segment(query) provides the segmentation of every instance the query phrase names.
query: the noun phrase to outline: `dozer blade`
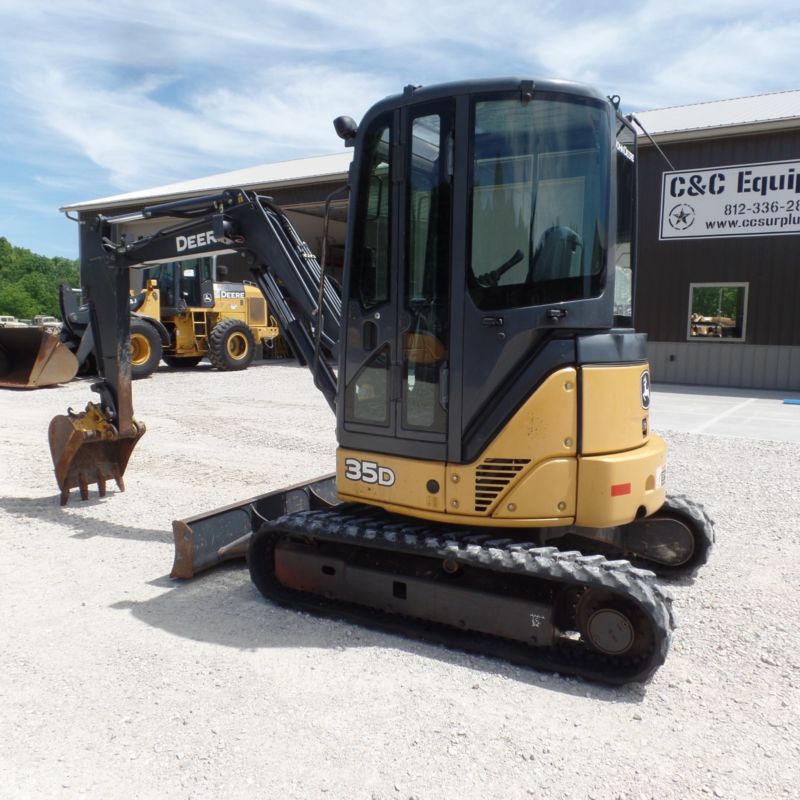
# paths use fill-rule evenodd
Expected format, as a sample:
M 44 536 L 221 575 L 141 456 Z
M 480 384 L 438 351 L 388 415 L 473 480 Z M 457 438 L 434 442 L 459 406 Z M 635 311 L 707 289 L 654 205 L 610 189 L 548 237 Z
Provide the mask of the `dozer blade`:
M 219 508 L 206 513 L 173 522 L 175 554 L 171 577 L 188 579 L 201 572 L 228 560 L 246 557 L 251 536 L 266 522 L 296 511 L 329 508 L 339 504 L 335 491 L 335 475 L 331 474 L 306 482 L 251 498 L 243 502 Z
M 52 419 L 49 428 L 49 443 L 57 481 L 61 491 L 61 506 L 68 502 L 71 487 L 78 487 L 83 500 L 88 499 L 88 486 L 97 482 L 100 497 L 106 494 L 106 482 L 113 479 L 121 491 L 124 491 L 123 476 L 130 456 L 138 441 L 146 431 L 144 424 L 133 422 L 133 432 L 127 435 L 120 435 L 115 427 L 107 418 L 99 406 L 89 402 L 84 412 L 77 414 L 69 410 L 67 415 L 58 415 Z
M 60 339 L 58 334 L 36 328 L 0 328 L 0 387 L 30 389 L 68 382 L 74 378 L 79 367 L 77 358 Z

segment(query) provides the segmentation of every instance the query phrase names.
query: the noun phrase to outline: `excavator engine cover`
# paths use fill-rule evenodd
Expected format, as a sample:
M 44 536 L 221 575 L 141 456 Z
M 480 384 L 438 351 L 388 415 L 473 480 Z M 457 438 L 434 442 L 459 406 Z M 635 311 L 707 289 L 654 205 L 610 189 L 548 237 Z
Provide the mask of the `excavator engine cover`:
M 97 482 L 100 496 L 105 496 L 106 481 L 113 479 L 121 491 L 124 491 L 123 476 L 130 456 L 138 441 L 146 431 L 144 424 L 133 422 L 133 433 L 121 436 L 115 427 L 107 418 L 99 406 L 89 402 L 85 411 L 79 414 L 69 410 L 67 415 L 58 415 L 52 419 L 49 428 L 49 443 L 57 481 L 61 491 L 61 506 L 68 502 L 71 487 L 79 487 L 82 500 L 88 499 L 88 485 Z
M 78 362 L 75 356 L 56 334 L 39 328 L 0 328 L 0 387 L 30 389 L 68 382 L 74 378 L 78 369 Z

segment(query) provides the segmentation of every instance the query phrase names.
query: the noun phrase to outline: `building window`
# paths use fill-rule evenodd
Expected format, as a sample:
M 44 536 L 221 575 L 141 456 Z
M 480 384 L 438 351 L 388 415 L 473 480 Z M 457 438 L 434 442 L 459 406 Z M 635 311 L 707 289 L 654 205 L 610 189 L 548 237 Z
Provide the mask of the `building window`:
M 746 320 L 748 287 L 748 283 L 691 283 L 689 295 L 689 317 L 687 339 L 694 341 L 744 341 L 746 336 Z

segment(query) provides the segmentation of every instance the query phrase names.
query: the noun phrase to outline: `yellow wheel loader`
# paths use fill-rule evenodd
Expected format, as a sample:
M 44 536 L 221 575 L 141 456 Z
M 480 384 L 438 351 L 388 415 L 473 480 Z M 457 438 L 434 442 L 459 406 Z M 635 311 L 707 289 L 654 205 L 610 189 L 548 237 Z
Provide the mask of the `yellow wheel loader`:
M 344 116 L 334 121 L 338 134 L 354 149 L 343 289 L 340 296 L 284 214 L 269 198 L 239 190 L 144 209 L 146 218 L 182 214 L 188 221 L 132 243 L 114 236 L 115 218 L 99 218 L 82 233 L 82 259 L 94 266 L 89 294 L 99 353 L 101 404 L 51 423 L 54 464 L 64 503 L 74 485 L 86 496 L 89 484 L 120 476 L 144 427 L 132 418 L 129 359 L 121 358 L 128 333 L 127 270 L 188 238 L 211 249 L 239 251 L 248 255 L 254 279 L 337 417 L 337 473 L 175 522 L 175 577 L 185 577 L 246 552 L 252 580 L 270 601 L 429 638 L 537 667 L 610 683 L 647 680 L 665 659 L 674 623 L 670 601 L 650 569 L 667 576 L 690 574 L 705 562 L 713 542 L 713 524 L 698 504 L 666 493 L 666 444 L 649 430 L 650 381 L 645 338 L 631 327 L 630 298 L 614 293 L 633 284 L 636 134 L 613 100 L 579 84 L 502 78 L 406 90 L 375 105 L 359 124 Z
M 226 282 L 227 268 L 210 256 L 168 262 L 143 269 L 143 288 L 131 299 L 130 342 L 131 373 L 134 380 L 152 375 L 162 358 L 170 367 L 191 369 L 207 356 L 215 368 L 225 371 L 246 369 L 263 348 L 281 349 L 280 330 L 276 319 L 269 312 L 266 300 L 253 282 Z M 66 332 L 63 338 L 79 354 L 79 363 L 83 363 L 94 341 L 88 306 L 79 306 L 79 293 L 62 286 L 62 305 Z
M 224 264 L 217 268 L 213 257 L 204 257 L 162 264 L 144 269 L 144 288 L 131 300 L 130 341 L 131 376 L 134 380 L 152 375 L 162 359 L 172 368 L 192 368 L 205 357 L 220 371 L 245 370 L 258 355 L 266 350 L 277 354 L 286 353 L 277 320 L 270 314 L 264 296 L 252 282 L 233 283 L 214 279 L 225 277 Z M 37 388 L 71 381 L 79 371 L 91 372 L 95 369 L 94 338 L 88 307 L 80 304 L 81 291 L 62 285 L 60 292 L 63 326 L 52 317 L 54 324 L 0 326 L 0 388 Z

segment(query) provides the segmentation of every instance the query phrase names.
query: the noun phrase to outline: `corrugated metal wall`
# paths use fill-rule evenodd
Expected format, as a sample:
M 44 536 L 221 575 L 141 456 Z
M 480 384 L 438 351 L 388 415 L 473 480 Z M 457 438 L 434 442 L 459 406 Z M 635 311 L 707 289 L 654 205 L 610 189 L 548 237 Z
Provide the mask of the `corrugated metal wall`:
M 637 289 L 636 294 L 636 327 L 649 335 L 654 380 L 718 385 L 783 389 L 800 389 L 796 349 L 800 353 L 800 235 L 766 236 L 659 242 L 660 206 L 662 172 L 670 170 L 653 147 L 640 148 L 640 204 Z M 678 170 L 785 160 L 800 158 L 800 127 L 795 131 L 722 138 L 669 145 L 662 147 Z M 748 282 L 746 341 L 740 344 L 724 341 L 686 341 L 690 283 L 733 283 Z
M 653 379 L 658 382 L 682 384 L 800 391 L 800 347 L 780 346 L 761 346 L 719 342 L 650 342 L 648 344 L 648 353 Z

